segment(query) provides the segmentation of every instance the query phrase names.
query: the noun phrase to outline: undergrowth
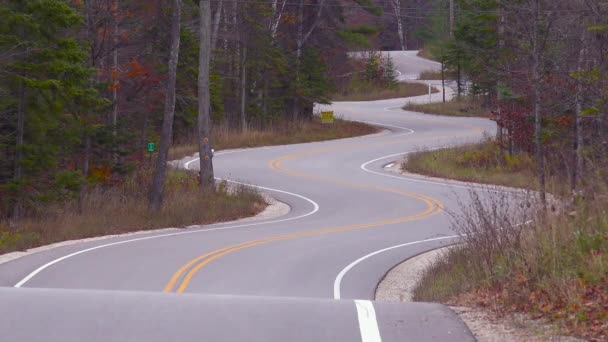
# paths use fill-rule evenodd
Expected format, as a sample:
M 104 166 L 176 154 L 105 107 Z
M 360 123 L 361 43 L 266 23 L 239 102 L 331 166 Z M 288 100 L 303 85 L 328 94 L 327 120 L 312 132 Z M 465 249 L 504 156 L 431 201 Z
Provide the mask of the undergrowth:
M 95 187 L 86 192 L 80 205 L 76 199 L 62 203 L 57 203 L 38 208 L 35 212 L 30 212 L 26 218 L 12 224 L 0 223 L 0 253 L 22 250 L 55 242 L 158 228 L 178 227 L 227 221 L 254 215 L 262 210 L 266 205 L 261 195 L 251 188 L 239 187 L 228 189 L 225 185 L 204 193 L 200 193 L 196 175 L 182 171 L 169 171 L 165 188 L 164 206 L 160 212 L 152 213 L 148 212 L 147 201 L 151 174 L 151 168 L 143 168 L 122 184 L 107 188 Z

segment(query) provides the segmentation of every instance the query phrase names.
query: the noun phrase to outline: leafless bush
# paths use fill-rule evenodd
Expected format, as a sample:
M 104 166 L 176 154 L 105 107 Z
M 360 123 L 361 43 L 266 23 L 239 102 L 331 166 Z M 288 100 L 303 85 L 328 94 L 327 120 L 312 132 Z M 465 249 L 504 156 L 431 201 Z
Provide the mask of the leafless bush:
M 463 242 L 467 247 L 470 266 L 490 281 L 495 278 L 496 272 L 501 272 L 497 268 L 497 260 L 502 265 L 510 265 L 514 260 L 513 255 L 522 249 L 522 232 L 527 228 L 527 224 L 533 216 L 533 200 L 531 195 L 522 192 L 518 193 L 499 191 L 489 189 L 484 191 L 469 190 L 468 198 L 459 201 L 460 212 L 448 211 L 452 220 L 452 229 L 462 235 Z

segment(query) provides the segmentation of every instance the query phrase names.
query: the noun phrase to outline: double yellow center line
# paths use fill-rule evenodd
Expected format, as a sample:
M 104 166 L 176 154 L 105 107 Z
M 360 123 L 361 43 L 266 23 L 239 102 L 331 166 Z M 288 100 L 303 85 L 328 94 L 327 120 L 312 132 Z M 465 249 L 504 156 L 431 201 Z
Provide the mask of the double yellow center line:
M 166 285 L 163 291 L 180 293 L 184 292 L 197 272 L 210 263 L 217 259 L 240 250 L 273 242 L 320 235 L 343 232 L 406 222 L 426 218 L 440 213 L 443 209 L 442 203 L 436 199 L 418 194 L 394 189 L 333 179 L 329 179 L 300 173 L 284 168 L 282 162 L 333 150 L 346 149 L 342 147 L 326 147 L 287 155 L 270 161 L 267 166 L 273 170 L 294 176 L 322 182 L 337 184 L 351 187 L 392 193 L 416 199 L 424 203 L 426 207 L 422 212 L 398 218 L 385 220 L 364 224 L 342 226 L 296 233 L 287 234 L 238 243 L 214 250 L 199 256 L 191 260 L 174 273 L 170 280 Z M 431 140 L 438 140 L 437 136 Z M 394 141 L 388 144 L 398 143 Z

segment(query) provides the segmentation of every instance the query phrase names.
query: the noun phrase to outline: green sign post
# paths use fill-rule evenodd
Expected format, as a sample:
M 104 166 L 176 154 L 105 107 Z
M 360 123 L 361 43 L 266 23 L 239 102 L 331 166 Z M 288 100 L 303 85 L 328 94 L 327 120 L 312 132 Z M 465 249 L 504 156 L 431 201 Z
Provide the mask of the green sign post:
M 148 152 L 150 152 L 151 153 L 155 151 L 155 144 L 151 142 L 150 143 L 149 142 L 147 146 Z

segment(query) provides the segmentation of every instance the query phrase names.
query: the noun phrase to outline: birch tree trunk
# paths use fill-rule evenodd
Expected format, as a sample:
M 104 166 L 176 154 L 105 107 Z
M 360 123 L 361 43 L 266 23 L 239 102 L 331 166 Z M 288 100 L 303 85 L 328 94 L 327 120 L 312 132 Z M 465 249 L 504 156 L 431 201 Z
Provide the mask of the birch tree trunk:
M 273 16 L 272 21 L 270 26 L 271 36 L 273 40 L 276 38 L 277 31 L 282 18 L 282 17 L 287 0 L 283 0 L 281 7 L 278 10 L 278 0 L 274 0 L 272 4 L 273 14 Z
M 214 176 L 212 158 L 213 158 L 211 136 L 210 103 L 210 91 L 209 87 L 210 79 L 211 28 L 210 0 L 201 0 L 199 4 L 200 12 L 200 39 L 199 62 L 198 87 L 198 129 L 200 164 L 200 182 L 201 192 L 214 187 Z
M 156 213 L 162 209 L 164 186 L 166 176 L 167 160 L 169 148 L 172 142 L 173 126 L 175 108 L 177 67 L 179 58 L 181 19 L 181 0 L 172 0 L 172 21 L 170 35 L 170 47 L 169 51 L 170 55 L 168 63 L 168 75 L 164 108 L 163 120 L 161 132 L 161 136 L 155 170 L 149 200 L 149 210 Z
M 406 39 L 404 30 L 403 26 L 403 22 L 401 16 L 401 0 L 392 0 L 391 2 L 397 23 L 397 28 L 400 46 L 401 50 L 405 51 L 406 49 Z

